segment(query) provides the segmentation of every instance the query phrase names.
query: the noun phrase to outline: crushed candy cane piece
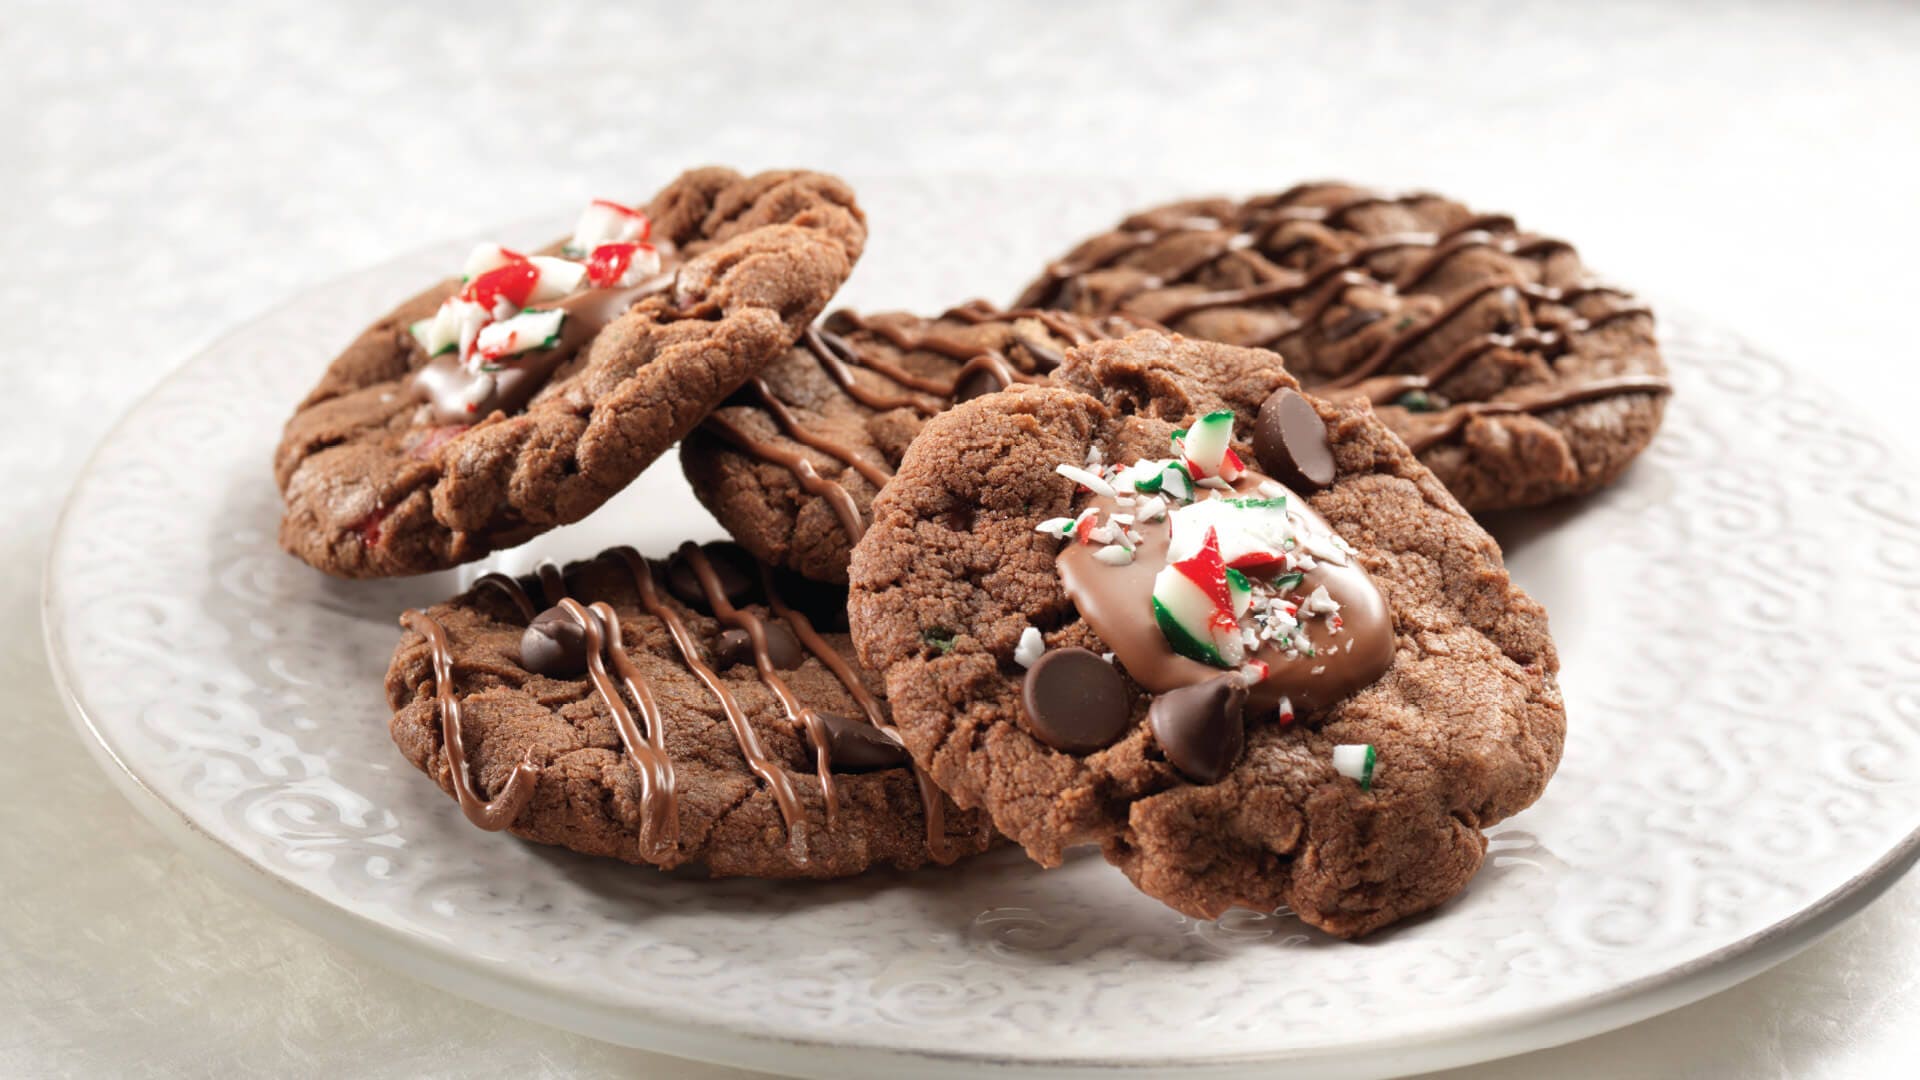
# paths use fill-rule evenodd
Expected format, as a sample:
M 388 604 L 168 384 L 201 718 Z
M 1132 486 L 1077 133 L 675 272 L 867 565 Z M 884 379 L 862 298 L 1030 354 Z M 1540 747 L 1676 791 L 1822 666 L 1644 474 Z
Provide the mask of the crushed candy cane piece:
M 1251 587 L 1246 577 L 1224 564 L 1216 537 L 1209 532 L 1200 550 L 1188 559 L 1170 562 L 1155 575 L 1151 596 L 1156 622 L 1175 652 L 1217 667 L 1237 667 L 1246 653 L 1238 622 L 1251 603 Z
M 526 256 L 492 242 L 481 242 L 471 251 L 463 267 L 462 274 L 463 280 L 469 281 L 485 273 L 506 265 L 527 261 Z
M 1106 565 L 1119 566 L 1130 565 L 1134 558 L 1134 548 L 1117 544 L 1109 544 L 1094 552 L 1094 558 Z
M 631 286 L 660 271 L 661 261 L 658 250 L 648 243 L 605 243 L 593 249 L 587 263 L 587 278 L 595 288 L 621 288 Z
M 1196 479 L 1220 477 L 1224 474 L 1238 475 L 1232 471 L 1238 460 L 1230 449 L 1234 417 L 1231 410 L 1219 410 L 1202 416 L 1191 428 L 1175 437 L 1192 476 Z
M 1310 593 L 1301 605 L 1301 610 L 1311 615 L 1329 614 L 1337 612 L 1340 607 L 1339 603 L 1332 599 L 1324 585 L 1319 585 Z
M 1036 627 L 1028 626 L 1023 631 L 1016 645 L 1013 655 L 1014 660 L 1024 668 L 1029 668 L 1040 659 L 1046 648 L 1041 632 Z
M 578 257 L 586 256 L 602 244 L 639 242 L 649 239 L 651 223 L 647 216 L 639 210 L 609 200 L 595 199 L 585 208 L 577 222 L 573 236 L 565 246 L 567 252 Z
M 489 360 L 551 346 L 557 339 L 566 312 L 556 310 L 525 311 L 508 319 L 490 324 L 479 332 L 475 350 L 482 357 Z
M 561 298 L 580 288 L 587 274 L 586 264 L 549 256 L 532 256 L 527 260 L 537 271 L 536 283 L 528 302 L 533 303 L 547 302 Z
M 1359 783 L 1363 791 L 1370 790 L 1377 758 L 1375 748 L 1370 744 L 1341 744 L 1334 747 L 1332 753 L 1332 765 L 1338 773 Z
M 1095 474 L 1084 469 L 1063 463 L 1056 466 L 1055 472 L 1073 481 L 1097 495 L 1112 497 L 1118 493 L 1106 480 Z

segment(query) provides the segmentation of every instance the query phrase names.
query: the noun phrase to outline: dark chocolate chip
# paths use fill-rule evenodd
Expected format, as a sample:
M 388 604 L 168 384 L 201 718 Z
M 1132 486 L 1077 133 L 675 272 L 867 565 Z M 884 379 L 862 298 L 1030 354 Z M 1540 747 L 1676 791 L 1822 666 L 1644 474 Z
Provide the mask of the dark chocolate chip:
M 776 669 L 789 670 L 799 667 L 806 655 L 795 634 L 783 622 L 768 621 L 763 625 L 769 659 Z
M 587 638 L 585 628 L 563 609 L 556 606 L 540 612 L 524 631 L 520 644 L 521 666 L 531 672 L 555 678 L 576 678 L 585 673 L 587 666 Z
M 712 665 L 717 670 L 724 670 L 736 665 L 753 662 L 753 649 L 750 636 L 744 630 L 734 629 L 726 629 L 719 634 L 712 645 Z
M 1044 743 L 1068 753 L 1085 754 L 1106 747 L 1122 736 L 1130 725 L 1131 711 L 1128 691 L 1120 672 L 1095 653 L 1078 647 L 1045 651 L 1027 672 L 1021 694 L 1028 730 Z
M 1005 384 L 989 367 L 981 366 L 964 370 L 954 385 L 953 400 L 957 404 L 1005 389 Z
M 815 712 L 825 730 L 831 770 L 837 772 L 858 772 L 906 766 L 909 762 L 909 756 L 903 747 L 869 723 L 826 712 Z
M 735 543 L 715 542 L 701 545 L 700 549 L 711 566 L 722 593 L 731 604 L 737 607 L 753 600 L 758 592 L 758 578 L 753 557 Z M 692 564 L 683 552 L 677 552 L 667 561 L 666 582 L 669 592 L 689 606 L 703 612 L 712 613 L 706 594 Z
M 1311 402 L 1295 390 L 1284 387 L 1269 397 L 1259 410 L 1253 439 L 1256 459 L 1266 475 L 1296 490 L 1309 492 L 1325 488 L 1334 481 L 1335 468 L 1324 422 Z
M 1037 371 L 1046 373 L 1058 368 L 1064 361 L 1063 354 L 1049 346 L 1025 337 L 1016 335 L 1017 340 L 1027 351 L 1033 360 Z
M 1213 784 L 1222 779 L 1238 760 L 1244 748 L 1244 715 L 1247 693 L 1239 673 L 1229 672 L 1198 683 L 1159 694 L 1148 709 L 1148 723 L 1167 760 L 1186 777 L 1200 784 Z

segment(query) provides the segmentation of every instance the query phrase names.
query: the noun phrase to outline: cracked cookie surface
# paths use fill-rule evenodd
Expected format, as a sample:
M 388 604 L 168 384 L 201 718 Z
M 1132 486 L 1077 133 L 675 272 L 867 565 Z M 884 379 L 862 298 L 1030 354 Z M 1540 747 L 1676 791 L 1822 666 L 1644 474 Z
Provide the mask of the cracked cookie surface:
M 393 739 L 407 758 L 453 796 L 475 825 L 579 852 L 668 868 L 688 866 L 719 876 L 826 878 L 853 874 L 874 866 L 913 868 L 981 851 L 993 841 L 983 815 L 959 811 L 918 772 L 886 729 L 887 709 L 870 677 L 854 662 L 844 626 L 843 592 L 760 575 L 750 559 L 732 545 L 709 545 L 660 564 L 624 549 L 520 581 L 492 574 L 455 599 L 409 615 L 386 678 Z M 572 668 L 558 669 L 551 638 L 528 644 L 531 624 L 585 627 L 595 619 L 597 651 L 576 642 Z M 711 590 L 690 569 L 696 557 L 716 575 Z M 587 617 L 569 624 L 568 603 Z
M 928 417 L 981 394 L 1042 378 L 1058 365 L 1065 349 L 1131 328 L 1115 320 L 1083 319 L 1063 312 L 1000 310 L 977 300 L 930 319 L 898 311 L 868 315 L 838 311 L 747 385 L 685 439 L 679 459 L 695 493 L 728 531 L 759 557 L 822 581 L 843 583 L 852 546 L 865 529 L 873 497 L 883 487 Z
M 1112 652 L 1062 585 L 1060 534 L 1037 531 L 1047 520 L 1073 519 L 1095 496 L 1055 467 L 1097 458 L 1117 465 L 1164 455 L 1175 429 L 1229 410 L 1244 431 L 1254 429 L 1262 403 L 1295 384 L 1274 354 L 1147 332 L 1070 351 L 1050 387 L 1021 387 L 962 405 L 931 420 L 874 506 L 874 523 L 854 553 L 851 571 L 853 637 L 863 660 L 883 677 L 905 745 L 960 806 L 987 809 L 999 830 L 1050 866 L 1072 845 L 1094 843 L 1145 892 L 1194 917 L 1215 918 L 1231 907 L 1291 908 L 1309 923 L 1341 936 L 1355 936 L 1441 903 L 1464 887 L 1485 854 L 1484 829 L 1535 801 L 1559 762 L 1565 723 L 1545 611 L 1509 580 L 1496 544 L 1367 406 L 1306 398 L 1324 424 L 1335 476 L 1305 501 L 1345 540 L 1391 610 L 1391 662 L 1371 684 L 1286 723 L 1250 721 L 1217 782 L 1194 783 L 1171 762 L 1148 719 L 1154 696 L 1120 664 L 1130 705 L 1118 737 L 1098 750 L 1067 753 L 1037 737 L 1023 701 L 1033 631 L 1047 655 Z M 1374 746 L 1379 767 L 1366 790 L 1335 766 L 1335 746 Z M 1253 462 L 1253 446 L 1236 439 L 1238 454 Z
M 749 178 L 719 167 L 684 173 L 643 208 L 664 259 L 660 279 L 601 327 L 578 321 L 586 340 L 565 339 L 569 352 L 539 382 L 522 408 L 492 409 L 465 423 L 447 423 L 419 380 L 433 359 L 411 328 L 431 317 L 463 284 L 447 281 L 405 303 L 362 333 L 332 364 L 287 424 L 273 465 L 287 507 L 280 528 L 281 547 L 327 573 L 360 578 L 422 573 L 468 562 L 586 516 L 615 494 L 749 378 L 786 350 L 844 282 L 865 243 L 864 219 L 845 183 L 817 172 L 767 172 Z
M 1122 312 L 1207 341 L 1275 349 L 1307 390 L 1333 398 L 1365 398 L 1470 510 L 1533 506 L 1611 484 L 1657 432 L 1670 390 L 1650 311 L 1624 291 L 1593 280 L 1571 243 L 1521 230 L 1508 215 L 1477 213 L 1458 202 L 1433 194 L 1388 195 L 1329 181 L 1247 200 L 1194 199 L 1142 211 L 1075 247 L 1030 285 L 1018 302 L 1090 314 Z

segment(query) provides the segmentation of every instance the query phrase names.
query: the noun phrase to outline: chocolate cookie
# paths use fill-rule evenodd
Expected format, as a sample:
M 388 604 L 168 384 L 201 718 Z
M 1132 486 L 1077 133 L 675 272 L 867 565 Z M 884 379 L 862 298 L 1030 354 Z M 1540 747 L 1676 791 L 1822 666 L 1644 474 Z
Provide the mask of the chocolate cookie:
M 733 544 L 687 545 L 664 565 L 623 547 L 566 568 L 544 565 L 536 581 L 489 574 L 453 601 L 403 615 L 404 635 L 386 677 L 393 738 L 410 761 L 434 778 L 476 826 L 592 854 L 663 867 L 697 866 L 716 876 L 834 877 L 881 865 L 910 868 L 983 850 L 992 838 L 981 814 L 959 812 L 909 761 L 843 632 L 820 629 L 844 607 L 842 597 L 804 591 L 819 620 L 798 610 L 770 572 Z
M 1652 313 L 1622 290 L 1593 282 L 1571 244 L 1520 230 L 1506 214 L 1480 214 L 1436 194 L 1382 195 L 1344 184 L 1316 183 L 1238 203 L 1223 199 L 1192 200 L 1144 211 L 1076 247 L 1028 288 L 1018 303 L 1098 314 L 1121 311 L 1209 341 L 1276 349 L 1305 388 L 1334 400 L 1365 398 L 1469 510 L 1532 506 L 1610 484 L 1655 435 L 1670 388 L 1654 334 Z
M 587 207 L 571 239 L 533 256 L 482 243 L 468 259 L 464 278 L 437 285 L 374 324 L 339 356 L 287 425 L 274 465 L 287 506 L 280 533 L 283 548 L 324 571 L 349 578 L 412 574 L 464 563 L 590 514 L 762 367 L 783 354 L 843 282 L 865 243 L 864 218 L 843 182 L 815 172 L 770 172 L 746 179 L 725 168 L 688 171 L 640 210 L 600 200 Z
M 1090 320 L 1055 311 L 1002 311 L 978 300 L 931 319 L 898 312 L 864 316 L 838 311 L 701 424 L 682 446 L 681 463 L 695 493 L 737 540 L 760 557 L 821 581 L 845 583 L 849 553 L 866 526 L 869 506 L 927 419 L 953 405 L 1017 382 L 1035 382 L 1059 364 L 1063 349 L 1131 328 L 1116 320 Z
M 1288 905 L 1308 922 L 1340 936 L 1355 936 L 1440 903 L 1463 887 L 1485 854 L 1484 829 L 1533 802 L 1558 764 L 1565 722 L 1545 612 L 1508 579 L 1497 545 L 1367 406 L 1302 396 L 1275 355 L 1146 331 L 1070 351 L 1049 387 L 1023 387 L 965 404 L 929 422 L 874 505 L 874 520 L 851 561 L 851 616 L 860 657 L 882 675 L 906 746 L 960 806 L 988 809 L 997 827 L 1049 866 L 1071 845 L 1094 842 L 1146 892 L 1194 917 Z

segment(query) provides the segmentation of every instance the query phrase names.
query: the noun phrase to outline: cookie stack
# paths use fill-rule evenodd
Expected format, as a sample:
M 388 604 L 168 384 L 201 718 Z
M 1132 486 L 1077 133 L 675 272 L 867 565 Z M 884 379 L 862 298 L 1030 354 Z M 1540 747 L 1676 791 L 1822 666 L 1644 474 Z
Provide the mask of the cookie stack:
M 1485 855 L 1484 829 L 1537 799 L 1558 764 L 1565 725 L 1546 613 L 1508 579 L 1498 547 L 1467 511 L 1538 505 L 1605 487 L 1654 436 L 1669 392 L 1647 309 L 1589 278 L 1571 246 L 1431 194 L 1385 195 L 1325 182 L 1243 202 L 1199 199 L 1144 211 L 1069 250 L 1006 309 L 974 301 L 937 315 L 836 313 L 816 323 L 862 251 L 866 222 L 846 184 L 818 173 L 687 172 L 643 206 L 593 202 L 568 240 L 533 254 L 482 244 L 459 276 L 407 302 L 348 346 L 290 420 L 274 464 L 286 501 L 282 546 L 323 571 L 350 578 L 410 574 L 465 564 L 590 514 L 676 442 L 687 480 L 735 541 L 644 554 L 628 547 L 521 579 L 489 573 L 449 602 L 409 612 L 386 682 L 395 742 L 479 827 L 632 862 L 776 879 L 950 863 L 1009 838 L 1045 867 L 1076 845 L 1095 845 L 1142 890 L 1193 917 L 1286 907 L 1327 932 L 1351 938 L 1440 903 L 1463 888 Z

